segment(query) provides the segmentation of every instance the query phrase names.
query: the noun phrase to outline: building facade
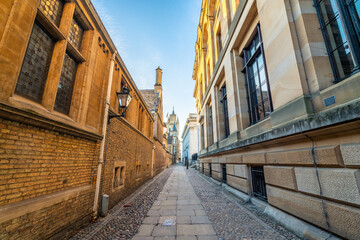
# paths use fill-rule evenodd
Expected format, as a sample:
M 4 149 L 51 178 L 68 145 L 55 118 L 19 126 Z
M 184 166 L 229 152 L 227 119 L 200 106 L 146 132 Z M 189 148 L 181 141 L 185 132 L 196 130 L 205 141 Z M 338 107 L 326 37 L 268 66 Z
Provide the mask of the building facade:
M 359 70 L 360 56 L 359 1 L 289 0 L 203 0 L 195 48 L 196 54 L 192 79 L 196 81 L 194 92 L 200 129 L 200 165 L 204 173 L 235 188 L 250 198 L 263 200 L 269 214 L 275 217 L 277 212 L 294 216 L 332 234 L 351 239 L 360 239 L 360 181 L 360 131 L 358 127 L 360 114 L 360 75 Z
M 138 89 L 90 1 L 86 0 L 67 1 L 59 0 L 10 0 L 0 2 L 0 192 L 0 239 L 30 239 L 67 238 L 83 225 L 89 223 L 91 215 L 96 218 L 101 195 L 106 193 L 110 195 L 110 205 L 113 205 L 163 168 L 164 158 L 154 158 L 154 119 L 142 95 Z M 129 89 L 132 99 L 124 117 L 113 118 L 108 123 L 108 115 L 121 114 L 116 93 L 123 91 L 125 86 Z
M 190 113 L 186 121 L 182 135 L 182 162 L 185 163 L 185 159 L 189 161 L 189 165 L 193 164 L 192 162 L 192 158 L 193 154 L 197 154 L 198 152 L 198 131 L 197 114 L 195 113 Z
M 180 144 L 179 135 L 179 120 L 173 108 L 172 114 L 166 116 L 168 117 L 166 124 L 168 141 L 168 150 L 172 155 L 174 163 L 175 162 L 180 162 L 181 160 Z

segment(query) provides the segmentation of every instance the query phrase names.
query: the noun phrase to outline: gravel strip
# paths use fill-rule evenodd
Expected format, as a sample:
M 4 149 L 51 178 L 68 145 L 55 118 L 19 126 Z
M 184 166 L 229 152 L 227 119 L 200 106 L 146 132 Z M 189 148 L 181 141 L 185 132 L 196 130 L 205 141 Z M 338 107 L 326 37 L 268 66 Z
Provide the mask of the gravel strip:
M 173 171 L 174 167 L 166 169 L 152 180 L 151 180 L 139 189 L 111 209 L 106 217 L 98 219 L 97 223 L 93 223 L 79 231 L 76 235 L 71 238 L 72 240 L 83 239 L 131 239 L 136 233 L 147 213 L 155 201 L 162 190 L 167 180 Z M 131 207 L 123 207 L 124 204 L 131 204 Z
M 187 175 L 196 193 L 200 199 L 208 216 L 214 227 L 219 239 L 229 239 L 233 240 L 238 239 L 300 239 L 295 235 L 275 222 L 260 209 L 250 203 L 246 203 L 240 199 L 224 191 L 222 187 L 215 184 L 207 180 L 200 176 L 200 173 L 193 169 L 186 171 Z

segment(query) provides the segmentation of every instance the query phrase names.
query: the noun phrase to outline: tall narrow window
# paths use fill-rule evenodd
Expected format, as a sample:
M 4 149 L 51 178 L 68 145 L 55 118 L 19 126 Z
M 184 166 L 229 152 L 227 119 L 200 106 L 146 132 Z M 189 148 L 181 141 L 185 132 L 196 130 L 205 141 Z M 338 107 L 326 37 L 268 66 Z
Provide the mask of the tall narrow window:
M 224 125 L 225 129 L 224 130 L 224 135 L 226 139 L 230 134 L 229 124 L 228 109 L 227 98 L 226 85 L 224 85 L 221 89 L 222 97 L 221 102 L 223 107 L 224 119 Z
M 210 76 L 211 78 L 210 73 L 210 64 L 208 61 L 206 69 L 207 71 L 207 86 L 210 82 Z
M 352 74 L 359 69 L 360 55 L 360 51 L 359 47 L 360 43 L 360 23 L 359 19 L 360 11 L 360 0 L 315 0 L 315 5 L 319 16 L 320 24 L 326 44 L 335 77 L 335 82 L 341 81 L 343 79 Z
M 60 79 L 59 81 L 55 104 L 54 108 L 55 110 L 65 114 L 68 114 L 70 109 L 73 90 L 75 79 L 77 67 L 77 64 L 75 60 L 67 54 L 65 54 L 65 57 L 63 66 Z
M 244 61 L 244 67 L 242 71 L 245 75 L 248 101 L 250 121 L 252 125 L 253 124 L 269 116 L 273 109 L 272 104 L 269 83 L 268 81 L 266 67 L 264 58 L 262 41 L 260 32 L 260 28 L 258 25 L 256 34 L 251 42 L 248 48 L 244 49 L 243 53 Z
M 79 50 L 80 50 L 82 39 L 83 34 L 84 30 L 83 29 L 78 22 L 74 19 L 73 19 L 70 30 L 69 36 L 69 40 L 74 46 L 75 47 Z
M 41 102 L 46 81 L 49 69 L 51 58 L 54 47 L 55 41 L 37 22 L 35 22 L 33 28 L 28 45 L 25 56 L 16 87 L 15 92 L 16 93 L 37 102 Z
M 210 146 L 214 143 L 213 136 L 213 120 L 212 109 L 212 105 L 209 105 L 208 110 L 208 120 L 209 118 L 208 122 L 209 126 L 208 127 L 208 145 Z
M 63 9 L 64 3 L 62 0 L 41 0 L 40 5 L 39 7 L 46 16 L 53 22 L 58 26 L 60 25 L 60 21 Z
M 221 34 L 221 29 L 219 26 L 216 36 L 217 52 L 217 58 L 219 58 L 220 53 L 222 49 L 222 45 Z

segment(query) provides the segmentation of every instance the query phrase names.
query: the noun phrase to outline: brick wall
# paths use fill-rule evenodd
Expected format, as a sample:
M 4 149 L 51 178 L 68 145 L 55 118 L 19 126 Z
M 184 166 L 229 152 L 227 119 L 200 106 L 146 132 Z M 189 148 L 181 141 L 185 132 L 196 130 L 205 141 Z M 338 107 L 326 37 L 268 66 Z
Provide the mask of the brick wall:
M 59 133 L 55 131 L 51 131 L 34 127 L 16 122 L 0 119 L 0 206 L 32 198 L 59 191 L 90 184 L 93 178 L 98 156 L 97 146 L 96 142 Z
M 145 182 L 151 178 L 151 173 L 152 151 L 153 144 L 150 139 L 147 138 L 124 121 L 117 119 L 112 119 L 109 126 L 106 155 L 105 170 L 103 186 L 103 194 L 106 194 L 110 196 L 109 209 L 134 191 Z M 124 184 L 118 188 L 113 187 L 114 181 L 115 167 L 124 165 L 125 169 Z M 136 173 L 136 166 L 140 164 L 140 171 L 137 177 Z
M 94 192 L 94 187 L 90 185 L 95 174 L 99 150 L 99 145 L 96 141 L 68 135 L 56 131 L 52 131 L 9 120 L 0 119 L 0 216 L 0 239 L 18 239 L 20 235 L 24 239 L 41 239 L 46 238 L 61 230 L 70 226 L 74 229 L 73 223 L 81 219 L 88 222 L 90 218 L 83 218 L 91 214 Z M 73 191 L 82 187 L 81 191 Z M 68 228 L 66 232 L 72 232 Z M 73 194 L 68 194 L 71 190 Z
M 166 152 L 161 143 L 157 141 L 156 140 L 154 144 L 155 146 L 155 165 L 154 174 L 156 175 L 166 168 L 166 163 L 167 165 L 166 158 L 167 160 Z

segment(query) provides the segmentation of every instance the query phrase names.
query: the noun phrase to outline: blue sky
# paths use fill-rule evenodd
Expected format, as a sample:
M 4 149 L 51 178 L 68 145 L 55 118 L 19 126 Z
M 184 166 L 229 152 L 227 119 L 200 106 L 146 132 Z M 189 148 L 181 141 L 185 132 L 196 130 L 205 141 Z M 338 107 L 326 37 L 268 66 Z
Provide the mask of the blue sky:
M 172 111 L 173 105 L 180 120 L 180 134 L 182 134 L 182 130 L 187 117 L 190 112 L 196 112 L 195 101 L 193 97 L 193 93 L 195 82 L 192 78 L 192 73 L 195 56 L 195 44 L 201 5 L 201 0 L 91 0 L 96 9 L 119 52 L 139 89 L 152 89 L 155 81 L 155 70 L 159 65 L 163 70 L 164 119 L 167 113 Z

